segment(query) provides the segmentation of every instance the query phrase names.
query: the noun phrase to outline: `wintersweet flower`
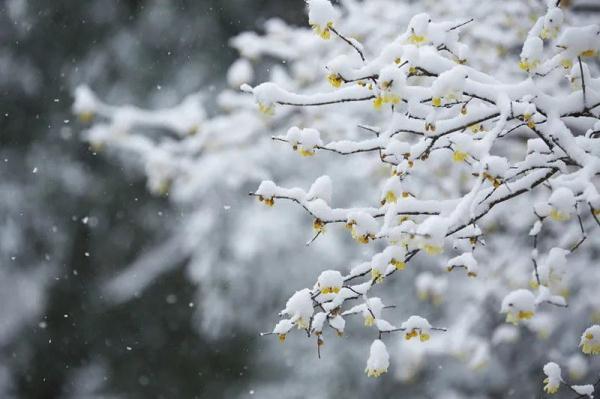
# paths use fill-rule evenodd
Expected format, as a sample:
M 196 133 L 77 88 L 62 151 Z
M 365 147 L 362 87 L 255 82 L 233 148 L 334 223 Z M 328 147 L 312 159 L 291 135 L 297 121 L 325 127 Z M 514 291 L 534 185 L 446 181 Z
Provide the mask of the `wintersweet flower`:
M 406 321 L 402 323 L 401 328 L 405 330 L 404 336 L 407 341 L 413 338 L 419 337 L 421 342 L 427 342 L 430 338 L 430 334 L 431 326 L 429 322 L 425 319 L 419 316 L 413 315 Z
M 413 32 L 409 37 L 408 41 L 409 41 L 410 44 L 419 45 L 425 43 L 427 40 L 426 36 L 420 35 L 417 34 Z
M 336 16 L 336 12 L 329 0 L 308 0 L 309 16 L 309 24 L 315 33 L 324 40 L 328 40 L 330 38 Z
M 367 366 L 365 372 L 368 376 L 376 378 L 380 376 L 388 371 L 389 363 L 389 355 L 386 348 L 385 344 L 380 340 L 375 340 L 372 344 L 370 350 L 370 355 L 367 361 Z
M 409 26 L 410 34 L 407 41 L 411 44 L 418 46 L 427 42 L 428 41 L 427 34 L 428 29 L 431 19 L 428 14 L 422 13 L 414 16 L 411 20 Z
M 322 220 L 317 218 L 313 222 L 313 230 L 317 233 L 324 233 L 325 231 L 325 224 Z
M 274 328 L 273 333 L 277 335 L 280 343 L 284 343 L 288 333 L 293 327 L 294 323 L 289 319 L 284 319 L 280 321 L 279 321 Z
M 567 58 L 563 59 L 560 62 L 561 65 L 564 69 L 569 70 L 573 67 L 573 62 L 571 59 Z
M 77 114 L 79 118 L 82 123 L 88 123 L 92 121 L 95 117 L 97 107 L 99 102 L 95 95 L 89 87 L 85 86 L 78 86 L 75 91 L 75 100 L 73 106 L 73 111 Z
M 527 58 L 523 58 L 519 63 L 519 68 L 524 71 L 529 72 L 535 70 L 539 65 L 540 61 L 538 60 L 530 60 Z
M 478 133 L 482 131 L 483 131 L 483 127 L 481 123 L 477 123 L 479 124 L 474 124 L 469 126 L 469 130 L 473 133 Z
M 432 98 L 431 102 L 434 107 L 440 107 L 443 105 L 458 101 L 462 99 L 462 93 L 468 77 L 466 69 L 461 66 L 457 66 L 440 74 L 435 80 L 432 85 Z
M 406 264 L 404 260 L 406 255 L 405 249 L 399 246 L 394 246 L 389 246 L 382 252 L 386 258 L 388 264 L 393 266 L 397 270 L 403 270 L 406 268 Z
M 574 209 L 576 201 L 573 193 L 569 188 L 562 187 L 555 190 L 549 199 L 549 203 L 551 207 L 550 216 L 551 219 L 561 222 L 570 220 L 572 212 Z
M 458 150 L 453 152 L 452 159 L 455 162 L 459 162 L 457 163 L 463 162 L 467 159 L 468 155 L 469 154 L 463 151 L 458 151 Z
M 386 104 L 398 105 L 401 101 L 401 98 L 397 95 L 393 94 L 384 94 L 377 96 L 373 101 L 373 105 L 376 110 L 380 110 L 383 105 Z
M 404 270 L 406 266 L 406 263 L 403 261 L 392 258 L 390 262 L 397 270 Z
M 317 24 L 311 25 L 312 28 L 315 33 L 323 39 L 325 40 L 329 40 L 331 36 L 330 34 L 331 30 L 332 27 L 333 29 L 333 22 L 329 21 L 331 22 L 327 22 L 325 26 L 322 26 Z
M 377 319 L 381 317 L 381 314 L 384 307 L 383 301 L 378 297 L 373 297 L 366 300 L 365 303 L 355 306 L 349 310 L 343 313 L 342 315 L 354 314 L 361 313 L 363 318 L 364 324 L 366 327 L 370 327 L 374 325 Z
M 268 206 L 272 207 L 274 204 L 274 198 L 277 187 L 275 183 L 271 181 L 263 181 L 259 186 L 255 194 L 257 195 L 258 200 Z
M 371 261 L 372 265 L 371 270 L 371 277 L 374 283 L 379 283 L 383 281 L 389 262 L 389 258 L 383 253 L 379 253 L 374 255 Z
M 274 115 L 274 110 L 275 108 L 273 104 L 267 104 L 260 102 L 258 102 L 259 113 L 260 112 L 266 116 L 270 116 Z
M 338 88 L 341 87 L 342 83 L 344 82 L 340 75 L 338 74 L 331 74 L 327 76 L 327 78 L 329 82 L 334 88 Z
M 550 9 L 544 17 L 544 22 L 542 30 L 540 32 L 540 38 L 545 39 L 555 39 L 557 37 L 564 19 L 563 13 L 561 9 L 556 7 Z
M 600 354 L 600 325 L 593 325 L 584 331 L 581 337 L 580 346 L 582 348 L 582 352 L 588 355 L 596 355 Z
M 506 321 L 515 325 L 516 325 L 520 322 L 518 321 L 531 319 L 534 315 L 535 307 L 535 296 L 529 291 L 524 289 L 520 289 L 511 292 L 503 299 L 501 307 L 501 313 L 506 313 Z
M 478 273 L 478 264 L 475 258 L 471 252 L 466 252 L 459 256 L 453 258 L 448 261 L 447 269 L 449 272 L 458 267 L 465 268 L 467 271 L 467 277 L 477 277 Z
M 337 294 L 341 290 L 343 283 L 343 277 L 339 271 L 330 270 L 326 270 L 321 273 L 317 281 L 317 284 L 321 294 L 329 294 L 333 293 Z
M 308 328 L 310 319 L 314 312 L 311 294 L 309 289 L 304 289 L 294 293 L 288 300 L 286 304 L 286 308 L 281 313 L 291 316 L 291 321 L 296 325 L 298 329 L 304 329 Z
M 531 36 L 526 39 L 521 54 L 521 60 L 519 64 L 519 68 L 527 72 L 534 72 L 537 67 L 539 66 L 541 57 L 543 52 L 543 40 L 539 37 L 535 36 Z
M 303 156 L 313 156 L 315 153 L 315 148 L 322 145 L 322 141 L 320 137 L 320 133 L 318 130 L 311 128 L 303 128 L 300 133 L 300 143 L 297 148 L 299 153 Z
M 560 385 L 562 381 L 561 373 L 561 369 L 555 362 L 550 362 L 545 365 L 543 369 L 544 374 L 548 377 L 544 379 L 544 391 L 550 394 L 556 393 L 559 389 Z
M 376 220 L 370 215 L 362 212 L 358 212 L 350 215 L 347 221 L 346 227 L 351 230 L 352 238 L 358 242 L 363 244 L 367 244 L 371 240 L 375 239 L 378 230 L 378 226 Z
M 396 203 L 400 197 L 404 198 L 404 190 L 400 179 L 396 176 L 393 176 L 387 180 L 383 187 L 381 199 L 381 204 L 383 205 L 391 203 Z
M 417 229 L 417 233 L 419 240 L 419 247 L 429 255 L 433 256 L 441 254 L 443 251 L 444 239 L 447 231 L 448 223 L 446 219 L 439 216 L 431 216 L 421 223 Z

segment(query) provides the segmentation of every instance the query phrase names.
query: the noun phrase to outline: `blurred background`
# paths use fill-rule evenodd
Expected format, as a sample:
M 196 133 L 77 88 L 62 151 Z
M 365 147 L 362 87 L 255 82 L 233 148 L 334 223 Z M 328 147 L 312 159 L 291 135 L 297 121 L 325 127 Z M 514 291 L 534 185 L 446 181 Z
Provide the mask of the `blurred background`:
M 183 1 L 153 0 L 52 1 L 2 0 L 0 7 L 0 398 L 111 397 L 222 397 L 250 389 L 248 383 L 253 373 L 251 366 L 258 334 L 237 331 L 225 337 L 205 339 L 194 326 L 194 287 L 177 267 L 151 285 L 142 296 L 118 306 L 107 306 L 99 285 L 165 236 L 175 218 L 167 200 L 148 193 L 144 178 L 91 151 L 78 135 L 81 128 L 71 110 L 73 88 L 82 82 L 92 86 L 102 97 L 149 107 L 173 104 L 202 87 L 218 90 L 236 53 L 228 47 L 228 39 L 239 32 L 260 27 L 266 16 L 276 15 L 292 23 L 304 21 L 304 2 L 275 0 L 221 0 Z

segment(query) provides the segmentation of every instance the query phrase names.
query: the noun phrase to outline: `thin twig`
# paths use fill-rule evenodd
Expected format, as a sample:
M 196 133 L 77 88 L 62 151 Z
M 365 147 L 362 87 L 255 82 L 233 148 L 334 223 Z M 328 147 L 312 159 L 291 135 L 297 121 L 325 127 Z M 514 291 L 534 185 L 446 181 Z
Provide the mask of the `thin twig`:
M 471 19 L 467 21 L 453 27 L 447 30 L 447 32 L 449 32 L 453 30 L 457 29 L 470 23 L 474 21 L 474 20 L 472 17 Z
M 586 88 L 586 84 L 584 74 L 581 58 L 582 57 L 578 56 L 579 67 L 581 76 L 582 84 L 583 101 L 583 105 L 584 111 L 587 110 Z
M 335 29 L 332 27 L 328 28 L 340 38 L 356 50 L 360 57 L 363 62 L 365 61 L 365 58 L 363 53 L 352 41 L 341 34 Z

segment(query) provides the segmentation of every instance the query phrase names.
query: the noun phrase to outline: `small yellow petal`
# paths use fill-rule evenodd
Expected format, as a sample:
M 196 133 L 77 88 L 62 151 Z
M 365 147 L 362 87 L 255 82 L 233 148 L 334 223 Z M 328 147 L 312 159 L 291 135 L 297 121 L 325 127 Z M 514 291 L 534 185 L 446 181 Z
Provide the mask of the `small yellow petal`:
M 380 110 L 383 104 L 383 100 L 382 97 L 376 97 L 373 101 L 373 105 L 376 110 Z
M 595 57 L 598 53 L 597 51 L 593 49 L 588 49 L 590 50 L 583 51 L 580 55 L 580 56 L 585 57 Z
M 453 154 L 452 158 L 454 162 L 464 162 L 466 159 L 468 155 L 466 152 L 460 151 L 454 151 Z

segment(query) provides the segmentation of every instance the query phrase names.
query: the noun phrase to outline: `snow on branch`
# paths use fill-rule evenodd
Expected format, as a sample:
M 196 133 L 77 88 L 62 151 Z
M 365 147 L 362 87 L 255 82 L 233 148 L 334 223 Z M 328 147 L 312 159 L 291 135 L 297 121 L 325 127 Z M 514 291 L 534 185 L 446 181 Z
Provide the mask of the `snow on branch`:
M 323 326 L 326 321 L 340 335 L 346 331 L 345 315 L 362 314 L 366 327 L 375 327 L 376 335 L 365 372 L 372 378 L 387 372 L 390 362 L 382 334 L 403 331 L 407 340 L 416 337 L 428 342 L 432 328 L 426 319 L 413 315 L 399 327 L 382 314 L 383 302 L 370 292 L 395 274 L 397 278 L 418 253 L 435 256 L 464 247 L 463 252 L 442 264 L 450 271 L 462 268 L 476 281 L 488 262 L 482 249 L 483 237 L 495 238 L 479 223 L 499 208 L 527 204 L 536 216 L 531 234 L 537 239 L 533 256 L 535 279 L 533 287 L 507 291 L 499 310 L 511 324 L 530 321 L 545 304 L 567 307 L 567 301 L 555 284 L 566 274 L 561 265 L 586 239 L 585 220 L 598 220 L 600 196 L 597 185 L 600 172 L 600 144 L 595 133 L 582 136 L 580 130 L 597 130 L 599 124 L 600 80 L 593 78 L 587 60 L 597 55 L 600 44 L 599 26 L 568 27 L 561 9 L 552 4 L 531 28 L 521 50 L 520 69 L 529 75 L 511 84 L 469 65 L 466 56 L 469 48 L 460 41 L 460 30 L 475 20 L 459 23 L 434 21 L 427 13 L 412 17 L 405 32 L 374 50 L 342 33 L 340 11 L 326 0 L 308 2 L 311 27 L 323 39 L 332 39 L 331 32 L 347 46 L 347 52 L 332 60 L 322 59 L 332 89 L 309 94 L 285 89 L 273 81 L 242 89 L 253 94 L 260 110 L 272 116 L 281 106 L 306 107 L 335 105 L 326 112 L 339 112 L 352 101 L 379 120 L 382 127 L 373 128 L 376 137 L 364 140 L 346 139 L 326 142 L 324 132 L 310 127 L 291 127 L 286 134 L 272 138 L 309 157 L 325 151 L 347 156 L 372 153 L 391 173 L 382 186 L 379 205 L 339 208 L 331 205 L 331 178 L 317 180 L 308 192 L 300 188 L 285 188 L 266 180 L 251 194 L 270 207 L 280 200 L 297 202 L 312 218 L 316 238 L 325 233 L 327 224 L 344 223 L 357 243 L 381 242 L 378 253 L 346 274 L 331 270 L 323 272 L 313 287 L 296 292 L 288 302 L 273 333 L 284 339 L 294 326 L 317 338 L 319 348 L 323 343 Z M 582 237 L 570 251 L 555 247 L 542 265 L 538 265 L 537 238 L 547 220 L 568 224 L 576 220 Z M 453 161 L 448 167 L 462 170 L 460 185 L 465 187 L 454 196 L 444 195 L 444 183 L 431 174 L 447 157 Z M 554 393 L 562 381 L 558 367 L 552 363 L 543 368 L 547 376 L 545 391 Z M 583 352 L 596 354 L 593 331 L 582 337 Z M 593 389 L 571 386 L 571 390 L 591 396 Z M 572 89 L 564 90 L 561 80 L 570 79 Z M 539 201 L 539 186 L 545 186 L 545 200 Z M 520 146 L 523 150 L 507 152 L 506 147 Z M 512 141 L 513 132 L 519 132 L 523 139 Z M 466 241 L 468 245 L 451 245 L 456 241 Z M 360 305 L 346 304 L 359 299 Z M 591 212 L 583 212 L 587 203 Z M 548 267 L 554 268 L 550 278 Z

